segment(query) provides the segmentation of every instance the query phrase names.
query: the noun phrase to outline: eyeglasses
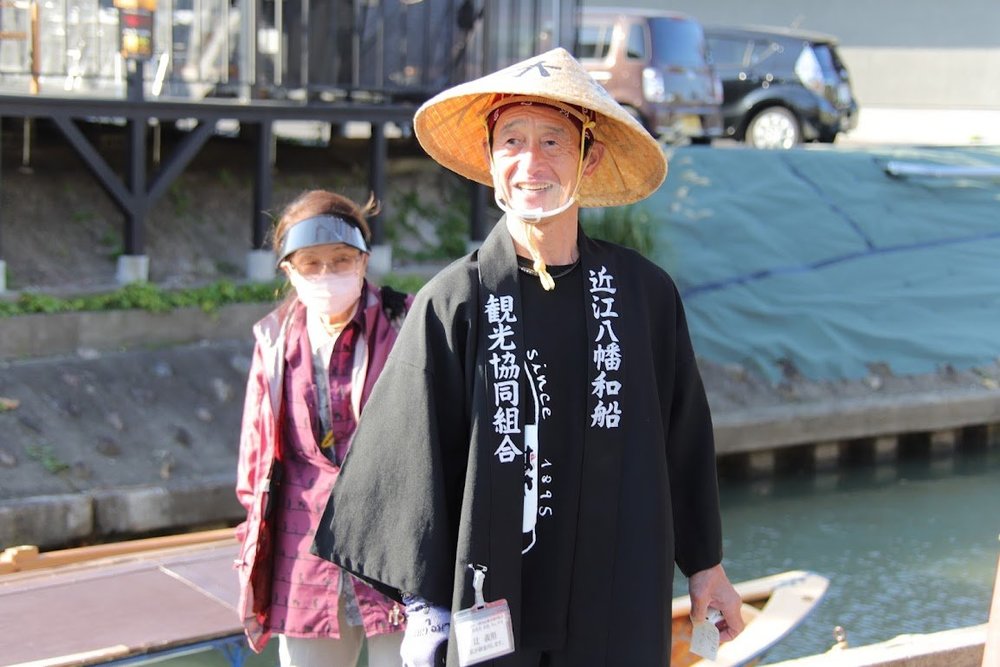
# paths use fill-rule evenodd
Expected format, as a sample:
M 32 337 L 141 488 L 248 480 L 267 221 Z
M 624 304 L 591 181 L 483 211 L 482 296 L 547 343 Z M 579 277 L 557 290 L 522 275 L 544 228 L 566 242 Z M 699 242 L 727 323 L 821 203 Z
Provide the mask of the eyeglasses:
M 317 276 L 325 272 L 330 274 L 345 275 L 355 272 L 362 258 L 362 253 L 348 254 L 344 253 L 331 257 L 322 258 L 318 257 L 304 257 L 297 260 L 286 262 L 298 273 L 303 276 L 310 277 Z

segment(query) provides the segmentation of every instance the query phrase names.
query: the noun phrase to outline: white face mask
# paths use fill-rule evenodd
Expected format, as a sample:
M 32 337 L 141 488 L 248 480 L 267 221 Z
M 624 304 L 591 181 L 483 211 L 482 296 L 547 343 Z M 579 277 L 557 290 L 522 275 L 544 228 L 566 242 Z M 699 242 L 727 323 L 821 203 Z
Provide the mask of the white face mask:
M 362 280 L 358 273 L 342 275 L 325 273 L 309 278 L 303 276 L 293 269 L 288 272 L 290 282 L 296 290 L 299 300 L 311 311 L 327 316 L 340 315 L 353 308 L 361 296 Z

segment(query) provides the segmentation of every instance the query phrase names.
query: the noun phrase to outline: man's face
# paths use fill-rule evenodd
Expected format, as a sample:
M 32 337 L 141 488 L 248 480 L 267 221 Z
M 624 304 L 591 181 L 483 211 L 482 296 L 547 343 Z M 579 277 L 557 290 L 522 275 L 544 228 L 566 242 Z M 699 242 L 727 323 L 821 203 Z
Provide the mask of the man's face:
M 492 154 L 495 183 L 500 186 L 511 207 L 518 211 L 552 210 L 565 203 L 575 192 L 580 158 L 580 132 L 574 124 L 555 108 L 537 105 L 511 107 L 500 115 L 493 132 Z

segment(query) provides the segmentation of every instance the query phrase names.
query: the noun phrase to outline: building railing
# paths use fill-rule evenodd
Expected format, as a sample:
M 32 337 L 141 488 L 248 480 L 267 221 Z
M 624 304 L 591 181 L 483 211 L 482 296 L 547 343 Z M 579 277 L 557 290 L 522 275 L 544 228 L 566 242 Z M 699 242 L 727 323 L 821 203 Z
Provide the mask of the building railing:
M 207 97 L 348 99 L 419 101 L 447 87 L 560 44 L 572 48 L 578 0 L 224 0 L 156 0 L 153 16 L 153 52 L 144 69 L 144 84 L 148 98 L 202 99 Z M 117 98 L 126 96 L 128 74 L 125 59 L 120 52 L 120 16 L 115 0 L 47 0 L 42 6 L 35 0 L 3 0 L 0 11 L 0 92 L 19 94 L 82 95 Z

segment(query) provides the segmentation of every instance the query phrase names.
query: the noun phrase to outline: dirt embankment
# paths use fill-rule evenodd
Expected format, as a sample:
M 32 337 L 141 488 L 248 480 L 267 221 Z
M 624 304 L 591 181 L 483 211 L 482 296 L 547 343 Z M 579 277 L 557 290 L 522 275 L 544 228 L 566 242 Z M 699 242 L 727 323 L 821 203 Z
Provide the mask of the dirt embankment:
M 123 250 L 124 217 L 98 180 L 57 129 L 37 121 L 26 160 L 21 122 L 4 126 L 0 180 L 0 258 L 7 262 L 7 290 L 89 291 L 115 287 L 116 258 Z M 213 137 L 152 207 L 144 225 L 144 250 L 149 259 L 150 282 L 167 286 L 190 285 L 221 279 L 240 280 L 245 276 L 246 254 L 252 243 L 255 145 L 241 138 Z M 336 138 L 327 146 L 311 146 L 280 141 L 274 150 L 272 216 L 304 189 L 330 188 L 362 202 L 368 195 L 368 141 Z M 389 140 L 389 161 L 383 218 L 405 214 L 401 202 L 409 195 L 430 206 L 446 197 L 457 185 L 454 177 L 424 157 L 413 139 Z M 92 144 L 120 177 L 124 172 L 126 144 L 121 127 L 88 125 L 82 127 Z M 162 160 L 168 160 L 180 136 L 165 129 L 160 139 Z M 151 183 L 161 165 L 153 162 L 153 133 L 151 129 L 147 183 Z

